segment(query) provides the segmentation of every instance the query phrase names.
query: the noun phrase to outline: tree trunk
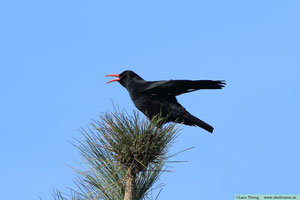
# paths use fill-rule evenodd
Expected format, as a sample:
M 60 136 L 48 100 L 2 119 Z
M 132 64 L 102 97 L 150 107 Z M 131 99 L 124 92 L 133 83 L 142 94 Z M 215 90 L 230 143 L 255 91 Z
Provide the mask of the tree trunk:
M 125 194 L 124 200 L 133 200 L 134 187 L 136 178 L 136 175 L 133 169 L 131 168 L 132 167 L 128 168 L 126 176 Z

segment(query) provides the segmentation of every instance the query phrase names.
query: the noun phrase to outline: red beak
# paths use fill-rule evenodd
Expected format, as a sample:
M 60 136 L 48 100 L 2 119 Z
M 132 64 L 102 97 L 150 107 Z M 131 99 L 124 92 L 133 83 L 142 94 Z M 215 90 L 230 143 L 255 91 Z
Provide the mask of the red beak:
M 119 74 L 109 74 L 111 75 L 106 75 L 106 77 L 110 76 L 115 77 L 119 77 L 116 79 L 114 79 L 106 83 L 107 84 L 115 81 L 119 81 L 120 79 L 120 78 Z

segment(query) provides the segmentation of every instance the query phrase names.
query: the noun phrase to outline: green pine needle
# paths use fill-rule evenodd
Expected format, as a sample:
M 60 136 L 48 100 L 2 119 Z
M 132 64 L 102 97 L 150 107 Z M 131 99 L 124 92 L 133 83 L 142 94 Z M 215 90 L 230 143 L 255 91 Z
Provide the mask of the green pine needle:
M 69 199 L 75 200 L 84 199 L 122 200 L 124 197 L 126 177 L 127 168 L 133 169 L 137 176 L 134 189 L 134 200 L 148 199 L 147 195 L 162 172 L 166 161 L 171 156 L 166 154 L 178 135 L 178 125 L 172 123 L 164 124 L 166 119 L 156 115 L 151 121 L 139 116 L 138 112 L 134 111 L 132 116 L 115 108 L 114 112 L 105 113 L 100 115 L 100 120 L 93 121 L 87 129 L 80 129 L 84 139 L 77 140 L 75 146 L 79 151 L 82 157 L 84 170 L 76 170 L 80 177 L 76 181 L 79 191 L 72 190 Z M 54 192 L 54 198 L 60 200 L 64 200 L 68 198 L 58 190 Z

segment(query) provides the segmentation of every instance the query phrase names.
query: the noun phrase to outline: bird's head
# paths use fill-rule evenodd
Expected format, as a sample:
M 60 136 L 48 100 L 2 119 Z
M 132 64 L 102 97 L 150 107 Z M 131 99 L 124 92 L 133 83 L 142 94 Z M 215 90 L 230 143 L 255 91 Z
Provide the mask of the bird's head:
M 114 74 L 106 75 L 106 77 L 110 76 L 114 77 L 118 77 L 117 78 L 107 82 L 108 83 L 114 82 L 117 81 L 123 86 L 126 88 L 127 88 L 128 84 L 135 81 L 140 80 L 144 80 L 141 77 L 134 72 L 130 70 L 125 70 L 127 71 L 124 71 L 120 74 Z

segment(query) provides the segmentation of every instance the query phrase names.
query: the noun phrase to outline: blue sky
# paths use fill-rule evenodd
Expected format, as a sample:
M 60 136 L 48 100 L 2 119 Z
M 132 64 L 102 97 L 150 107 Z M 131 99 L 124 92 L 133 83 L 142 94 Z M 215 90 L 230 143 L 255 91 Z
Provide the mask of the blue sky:
M 80 136 L 78 128 L 85 127 L 93 119 L 97 119 L 99 113 L 112 109 L 112 100 L 122 108 L 131 111 L 134 107 L 126 90 L 117 83 L 106 85 L 108 79 L 104 75 L 131 69 L 147 80 L 190 79 L 219 79 L 228 81 L 225 89 L 216 91 L 200 91 L 179 96 L 179 100 L 191 113 L 216 127 L 213 135 L 197 127 L 182 126 L 181 136 L 170 152 L 176 152 L 189 147 L 195 148 L 179 155 L 175 160 L 188 160 L 187 163 L 171 164 L 173 172 L 165 174 L 160 179 L 166 186 L 158 199 L 207 199 L 211 200 L 226 199 L 234 199 L 234 194 L 299 194 L 300 164 L 299 104 L 300 98 L 298 85 L 300 80 L 300 2 L 295 0 L 283 1 L 272 0 L 232 1 L 138 1 L 62 0 L 0 1 L 0 89 L 1 93 L 0 106 L 1 137 L 0 144 L 0 183 L 1 199 L 24 200 L 36 199 L 40 196 L 46 199 L 51 199 L 52 187 L 68 191 L 66 187 L 74 187 L 73 179 L 76 175 L 69 166 L 76 166 L 80 159 L 77 151 L 68 141 Z

